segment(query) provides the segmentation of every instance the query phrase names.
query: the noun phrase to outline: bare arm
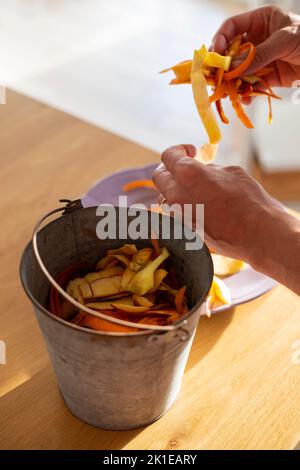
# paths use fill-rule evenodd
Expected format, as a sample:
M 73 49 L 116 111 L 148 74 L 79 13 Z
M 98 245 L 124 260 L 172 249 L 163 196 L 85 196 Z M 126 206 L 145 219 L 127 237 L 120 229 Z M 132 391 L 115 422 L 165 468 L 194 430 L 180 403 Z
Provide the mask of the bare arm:
M 253 255 L 253 260 L 252 264 L 254 268 L 272 277 L 295 292 L 300 296 L 300 223 L 298 219 L 285 212 L 274 210 L 269 213 L 265 221 L 265 229 L 264 233 L 260 235 L 260 239 L 257 242 L 259 246 L 261 242 L 261 250 L 255 255 Z
M 195 156 L 197 150 L 191 145 L 180 145 L 166 150 L 162 155 L 162 163 L 154 173 L 154 182 L 169 204 L 195 204 L 200 203 L 205 205 L 205 233 L 206 241 L 210 247 L 219 253 L 235 258 L 244 260 L 250 264 L 256 269 L 272 277 L 300 295 L 300 222 L 295 218 L 287 213 L 280 204 L 264 191 L 262 187 L 239 167 L 229 167 L 225 168 L 215 165 L 204 165 L 191 158 Z

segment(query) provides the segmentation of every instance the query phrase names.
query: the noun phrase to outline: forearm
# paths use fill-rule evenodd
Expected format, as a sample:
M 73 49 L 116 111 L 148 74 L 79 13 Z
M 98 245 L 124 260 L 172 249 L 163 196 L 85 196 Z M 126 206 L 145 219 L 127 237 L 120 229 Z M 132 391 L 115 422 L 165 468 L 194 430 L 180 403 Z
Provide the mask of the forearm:
M 257 247 L 252 254 L 253 260 L 252 265 L 255 269 L 268 275 L 289 288 L 300 296 L 300 221 L 294 217 L 280 209 L 275 209 L 272 213 L 266 214 L 258 228 Z

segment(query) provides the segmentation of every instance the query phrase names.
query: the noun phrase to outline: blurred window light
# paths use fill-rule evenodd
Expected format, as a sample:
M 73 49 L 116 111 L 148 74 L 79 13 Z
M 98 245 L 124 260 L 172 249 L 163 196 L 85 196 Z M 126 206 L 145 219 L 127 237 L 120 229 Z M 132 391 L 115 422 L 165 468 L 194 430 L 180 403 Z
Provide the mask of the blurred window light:
M 274 4 L 283 9 L 293 11 L 297 13 L 300 13 L 300 4 L 299 0 L 246 0 L 242 0 L 244 4 L 245 3 L 248 3 L 248 7 L 249 9 L 256 8 L 266 5 Z

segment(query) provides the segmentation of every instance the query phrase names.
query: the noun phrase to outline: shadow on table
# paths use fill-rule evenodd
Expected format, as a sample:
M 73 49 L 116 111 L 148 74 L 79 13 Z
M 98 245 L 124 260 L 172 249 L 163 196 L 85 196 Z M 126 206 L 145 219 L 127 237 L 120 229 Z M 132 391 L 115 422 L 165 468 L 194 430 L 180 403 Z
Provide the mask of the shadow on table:
M 140 428 L 127 431 L 108 431 L 96 428 L 82 422 L 73 416 L 67 408 L 59 392 L 53 370 L 48 363 L 25 382 L 12 388 L 5 396 L 1 397 L 0 407 L 1 424 L 6 433 L 0 433 L 0 448 L 15 449 L 82 449 L 109 450 L 122 449 L 140 433 L 145 428 Z M 201 318 L 197 330 L 189 360 L 187 366 L 187 370 L 193 368 L 216 344 L 231 321 L 235 311 L 231 309 L 226 312 L 214 315 L 210 318 Z
M 74 417 L 65 405 L 58 389 L 53 370 L 49 364 L 33 375 L 30 379 L 10 390 L 6 395 L 1 397 L 0 406 L 1 425 L 6 432 L 0 433 L 0 449 L 42 449 L 84 450 L 88 449 L 103 450 L 121 449 L 145 428 L 140 428 L 127 431 L 106 431 L 86 424 Z
M 233 317 L 235 309 L 233 308 L 224 312 L 217 314 L 212 315 L 211 318 L 205 317 L 201 317 L 197 328 L 192 348 L 186 368 L 187 371 L 195 366 L 200 360 L 204 358 L 207 353 L 211 350 L 218 341 L 227 327 L 230 323 Z

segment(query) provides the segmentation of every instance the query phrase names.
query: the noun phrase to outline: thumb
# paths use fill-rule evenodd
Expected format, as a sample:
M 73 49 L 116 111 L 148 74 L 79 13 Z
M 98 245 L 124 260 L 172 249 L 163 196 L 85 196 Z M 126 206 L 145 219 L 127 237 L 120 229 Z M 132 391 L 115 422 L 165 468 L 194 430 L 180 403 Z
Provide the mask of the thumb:
M 252 63 L 245 73 L 245 75 L 253 74 L 260 69 L 269 65 L 273 62 L 279 59 L 283 60 L 287 59 L 291 49 L 292 44 L 290 32 L 289 32 L 288 28 L 284 28 L 275 32 L 267 39 L 263 42 L 257 46 L 256 51 L 255 57 Z

